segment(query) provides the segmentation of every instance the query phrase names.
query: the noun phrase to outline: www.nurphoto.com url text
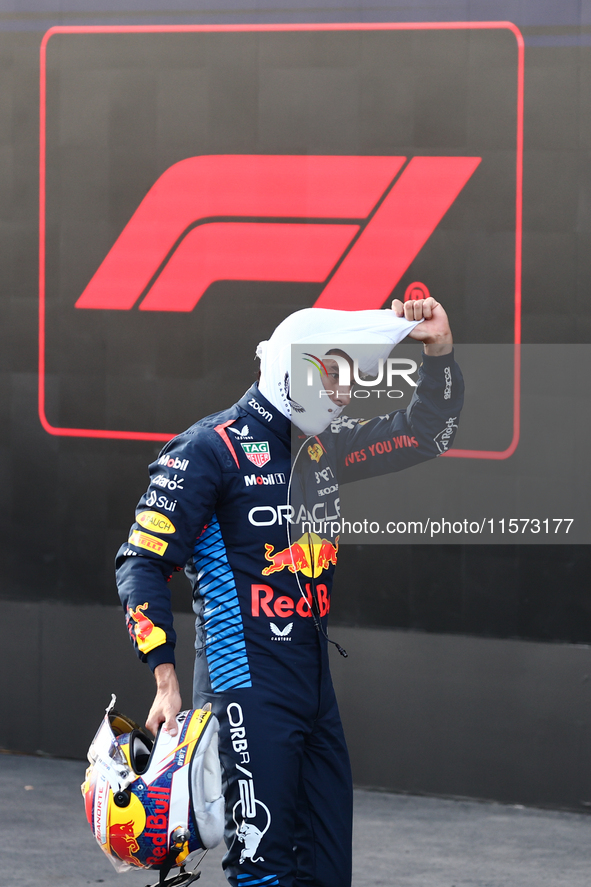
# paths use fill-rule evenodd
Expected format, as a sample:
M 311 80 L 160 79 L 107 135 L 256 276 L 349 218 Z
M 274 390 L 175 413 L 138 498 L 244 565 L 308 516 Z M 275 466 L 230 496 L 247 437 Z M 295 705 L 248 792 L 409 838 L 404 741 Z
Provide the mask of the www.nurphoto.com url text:
M 467 534 L 488 536 L 495 535 L 534 535 L 541 534 L 551 536 L 568 534 L 575 520 L 570 518 L 485 518 L 476 521 L 468 519 L 452 521 L 443 518 L 418 520 L 393 520 L 383 523 L 366 519 L 361 521 L 351 521 L 345 520 L 326 522 L 326 530 L 330 530 L 332 534 L 345 533 L 356 535 L 378 534 L 403 535 L 423 535 L 432 538 L 437 536 Z M 316 525 L 311 526 L 316 532 Z

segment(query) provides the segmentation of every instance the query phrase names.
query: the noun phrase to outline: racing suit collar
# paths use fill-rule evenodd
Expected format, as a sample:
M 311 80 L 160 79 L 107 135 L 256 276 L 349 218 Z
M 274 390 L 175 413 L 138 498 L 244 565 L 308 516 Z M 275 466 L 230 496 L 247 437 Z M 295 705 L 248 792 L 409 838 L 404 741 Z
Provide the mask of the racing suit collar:
M 268 426 L 275 434 L 288 440 L 291 438 L 291 421 L 286 417 L 262 395 L 256 383 L 254 383 L 238 402 L 238 406 L 245 411 L 250 414 L 264 426 Z

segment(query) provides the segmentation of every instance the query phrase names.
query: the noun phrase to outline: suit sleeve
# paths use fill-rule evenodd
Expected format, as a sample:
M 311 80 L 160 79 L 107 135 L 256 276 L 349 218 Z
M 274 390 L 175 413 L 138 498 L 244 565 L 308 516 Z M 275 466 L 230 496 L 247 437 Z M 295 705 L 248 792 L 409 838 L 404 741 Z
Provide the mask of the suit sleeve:
M 339 482 L 345 483 L 398 471 L 438 456 L 447 451 L 452 444 L 458 427 L 459 417 L 463 404 L 464 388 L 463 377 L 452 353 L 436 357 L 423 354 L 418 383 L 407 410 L 402 410 L 366 421 L 342 418 L 330 426 L 331 433 L 337 436 L 336 445 Z
M 136 520 L 131 528 L 127 542 L 122 545 L 116 557 L 116 576 L 119 595 L 125 612 L 129 634 L 140 659 L 147 662 L 152 670 L 161 663 L 175 662 L 174 651 L 176 636 L 174 631 L 169 581 L 174 571 L 182 569 L 192 555 L 195 542 L 211 519 L 221 488 L 222 468 L 215 442 L 204 429 L 194 433 L 188 432 L 167 443 L 156 461 L 149 466 L 150 482 L 136 509 Z

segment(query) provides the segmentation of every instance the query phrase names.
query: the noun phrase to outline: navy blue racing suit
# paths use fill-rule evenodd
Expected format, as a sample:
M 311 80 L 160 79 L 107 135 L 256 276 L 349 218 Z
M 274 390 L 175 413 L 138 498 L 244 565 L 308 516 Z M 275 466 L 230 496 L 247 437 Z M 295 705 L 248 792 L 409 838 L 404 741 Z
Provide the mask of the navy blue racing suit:
M 233 887 L 304 887 L 348 887 L 351 882 L 352 782 L 346 746 L 329 671 L 326 633 L 332 582 L 342 528 L 338 485 L 407 468 L 445 452 L 453 441 L 463 400 L 463 380 L 452 354 L 439 357 L 423 356 L 418 385 L 408 408 L 368 421 L 339 417 L 319 436 L 306 438 L 252 386 L 235 406 L 200 421 L 168 443 L 150 469 L 150 485 L 138 505 L 129 538 L 117 555 L 117 580 L 130 634 L 140 657 L 152 667 L 174 661 L 175 638 L 167 579 L 183 566 L 192 586 L 196 624 L 194 707 L 210 701 L 220 722 L 220 744 L 227 818 L 225 872 Z

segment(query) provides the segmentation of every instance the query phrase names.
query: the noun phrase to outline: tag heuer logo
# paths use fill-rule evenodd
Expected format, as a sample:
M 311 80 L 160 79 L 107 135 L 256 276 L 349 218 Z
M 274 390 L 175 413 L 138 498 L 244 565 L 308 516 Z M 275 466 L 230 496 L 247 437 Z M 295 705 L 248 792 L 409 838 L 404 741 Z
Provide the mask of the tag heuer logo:
M 259 468 L 262 467 L 270 461 L 269 443 L 265 441 L 266 442 L 259 442 L 247 443 L 241 442 L 241 445 L 249 461 Z

